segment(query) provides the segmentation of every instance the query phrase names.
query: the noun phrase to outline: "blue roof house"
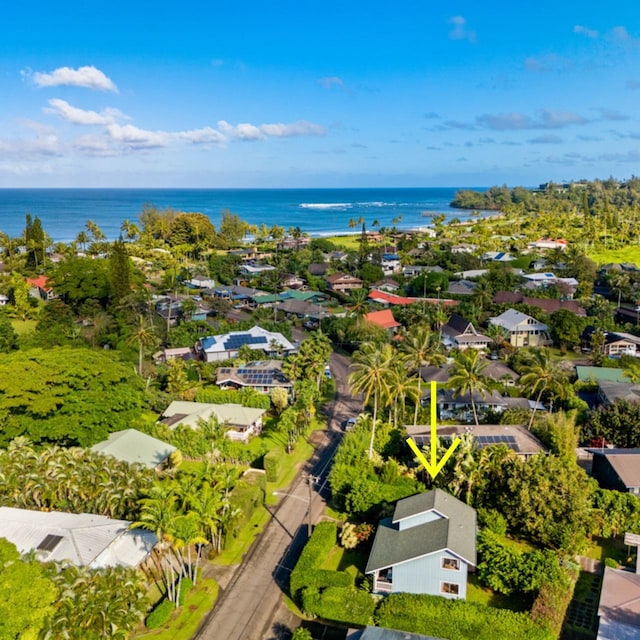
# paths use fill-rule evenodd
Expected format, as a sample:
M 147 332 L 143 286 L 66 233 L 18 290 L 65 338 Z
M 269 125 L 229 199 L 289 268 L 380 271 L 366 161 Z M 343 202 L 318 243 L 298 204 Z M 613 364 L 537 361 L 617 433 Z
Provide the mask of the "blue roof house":
M 476 564 L 476 513 L 474 509 L 439 488 L 398 501 L 392 518 L 380 521 L 365 572 L 373 576 L 373 592 L 380 594 L 403 592 L 436 595 L 454 599 L 466 598 L 467 576 L 469 570 L 474 571 Z

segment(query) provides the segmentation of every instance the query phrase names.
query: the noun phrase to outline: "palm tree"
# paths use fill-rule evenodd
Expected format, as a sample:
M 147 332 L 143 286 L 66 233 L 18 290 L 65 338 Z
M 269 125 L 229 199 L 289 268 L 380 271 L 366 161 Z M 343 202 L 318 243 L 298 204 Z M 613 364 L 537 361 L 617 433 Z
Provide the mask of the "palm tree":
M 417 372 L 418 384 L 418 402 L 415 406 L 414 417 L 414 425 L 417 425 L 418 409 L 420 401 L 422 397 L 421 388 L 422 379 L 421 374 L 421 367 L 427 364 L 432 365 L 437 365 L 445 363 L 445 357 L 439 351 L 440 344 L 437 335 L 432 332 L 427 325 L 414 325 L 405 339 L 402 344 L 401 349 L 407 356 L 407 364 Z
M 142 365 L 144 348 L 156 343 L 156 338 L 155 331 L 153 325 L 147 324 L 145 321 L 144 316 L 140 314 L 138 317 L 138 325 L 130 334 L 125 343 L 130 346 L 137 344 L 139 352 L 138 356 L 138 372 L 141 377 L 142 375 Z
M 397 428 L 398 420 L 398 407 L 400 406 L 402 413 L 401 417 L 404 421 L 404 415 L 407 399 L 411 400 L 417 409 L 421 397 L 420 384 L 420 376 L 417 380 L 407 376 L 407 362 L 408 358 L 406 357 L 396 357 L 392 365 L 390 372 L 390 386 L 389 390 L 390 396 L 389 400 L 393 407 L 393 422 L 394 428 Z
M 373 448 L 378 407 L 380 399 L 388 396 L 391 365 L 394 355 L 391 345 L 387 344 L 380 346 L 373 343 L 365 343 L 354 353 L 352 365 L 353 372 L 348 376 L 353 394 L 363 392 L 366 404 L 373 396 L 373 414 L 370 443 L 368 455 L 370 460 L 373 455 Z
M 489 388 L 489 384 L 487 379 L 482 373 L 488 363 L 480 356 L 480 352 L 474 349 L 468 349 L 457 353 L 453 366 L 453 372 L 449 379 L 447 386 L 454 390 L 454 398 L 469 393 L 475 425 L 479 427 L 479 423 L 475 404 L 474 395 L 476 393 L 484 394 Z
M 559 363 L 553 361 L 550 350 L 546 348 L 530 350 L 527 364 L 523 368 L 523 373 L 519 383 L 532 395 L 537 394 L 535 403 L 528 426 L 529 431 L 532 427 L 537 407 L 545 391 L 552 397 L 566 398 L 568 387 L 568 379 L 566 374 L 560 367 Z

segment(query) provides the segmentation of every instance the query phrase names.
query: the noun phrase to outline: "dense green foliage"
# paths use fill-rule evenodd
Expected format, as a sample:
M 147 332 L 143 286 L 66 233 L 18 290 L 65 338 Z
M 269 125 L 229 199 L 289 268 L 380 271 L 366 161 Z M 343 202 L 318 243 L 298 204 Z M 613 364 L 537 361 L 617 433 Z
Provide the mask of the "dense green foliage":
M 640 447 L 640 403 L 623 400 L 617 401 L 610 405 L 601 407 L 591 412 L 585 430 L 587 437 L 602 437 L 608 442 L 615 443 L 616 447 L 631 448 Z
M 107 638 L 118 640 L 126 640 L 142 620 L 147 605 L 145 601 L 146 588 L 140 574 L 134 569 L 125 567 L 110 567 L 98 570 L 70 565 L 51 570 L 51 578 L 63 596 L 57 601 L 53 615 L 48 625 L 48 630 L 44 637 L 48 640 L 63 638 L 70 640 L 100 640 Z
M 304 589 L 302 596 L 302 606 L 305 613 L 327 620 L 349 624 L 363 626 L 371 623 L 376 604 L 374 598 L 367 592 L 358 590 L 351 586 L 329 586 L 321 590 L 312 587 Z
M 527 613 L 518 613 L 504 609 L 499 609 L 459 600 L 450 600 L 438 596 L 420 595 L 402 593 L 388 595 L 378 606 L 375 613 L 376 624 L 380 626 L 422 634 L 448 638 L 450 640 L 494 640 L 498 638 L 527 638 L 527 640 L 552 640 L 556 636 L 546 628 L 535 623 Z
M 345 435 L 342 442 L 335 455 L 329 478 L 332 491 L 332 499 L 338 508 L 345 511 L 350 518 L 360 519 L 365 517 L 375 520 L 393 503 L 399 499 L 415 494 L 424 489 L 424 485 L 416 480 L 403 465 L 399 464 L 393 456 L 410 451 L 398 431 L 383 425 L 378 431 L 375 438 L 376 450 L 388 453 L 388 459 L 377 457 L 372 460 L 368 458 L 366 449 L 369 436 L 365 426 L 357 425 L 355 430 Z
M 138 515 L 138 501 L 150 488 L 154 475 L 152 471 L 137 465 L 131 465 L 89 450 L 53 446 L 37 451 L 24 440 L 17 439 L 5 450 L 0 450 L 0 505 L 31 509 L 69 511 L 75 513 L 94 513 L 120 519 L 129 519 Z
M 531 616 L 534 621 L 551 629 L 555 636 L 559 638 L 564 621 L 566 612 L 571 602 L 576 584 L 577 572 L 564 569 L 561 573 L 554 578 L 543 583 L 534 602 L 531 612 Z
M 141 381 L 137 379 L 132 368 L 122 363 L 112 354 L 84 349 L 62 347 L 45 350 L 37 349 L 7 354 L 0 364 L 0 445 L 5 445 L 16 436 L 26 436 L 35 441 L 88 446 L 103 440 L 111 432 L 129 428 L 139 418 L 144 405 Z
M 280 476 L 284 459 L 286 455 L 285 451 L 281 448 L 275 447 L 268 452 L 264 457 L 264 467 L 266 474 L 266 478 L 268 482 L 276 482 Z
M 312 571 L 316 571 L 327 556 L 337 541 L 337 525 L 333 522 L 321 522 L 316 525 L 310 538 L 302 552 L 298 561 L 290 576 L 290 592 L 293 597 L 299 598 L 301 590 L 308 585 L 307 578 L 307 574 Z
M 482 529 L 478 536 L 478 551 L 480 559 L 477 567 L 479 580 L 496 592 L 506 594 L 517 592 L 525 593 L 538 591 L 545 582 L 558 580 L 562 570 L 556 553 L 550 550 L 524 552 L 503 541 L 494 533 L 487 529 Z
M 54 604 L 58 597 L 58 589 L 52 580 L 47 577 L 44 567 L 35 560 L 28 561 L 22 560 L 15 546 L 6 540 L 0 538 L 0 591 L 3 595 L 0 599 L 0 640 L 9 640 L 37 638 L 40 632 L 47 629 L 50 618 L 54 610 Z
M 271 406 L 271 402 L 269 396 L 248 387 L 238 390 L 224 390 L 214 386 L 209 386 L 198 390 L 196 397 L 197 402 L 216 404 L 224 404 L 226 403 L 239 404 L 246 407 L 258 408 L 268 410 Z
M 263 505 L 265 497 L 265 477 L 262 475 L 255 474 L 250 476 L 246 476 L 238 480 L 230 495 L 230 507 L 232 512 L 237 514 L 235 525 L 235 529 L 240 529 L 249 522 L 256 509 Z
M 160 602 L 146 618 L 145 624 L 148 629 L 155 629 L 164 625 L 169 619 L 172 613 L 175 609 L 175 604 L 167 600 L 164 600 Z

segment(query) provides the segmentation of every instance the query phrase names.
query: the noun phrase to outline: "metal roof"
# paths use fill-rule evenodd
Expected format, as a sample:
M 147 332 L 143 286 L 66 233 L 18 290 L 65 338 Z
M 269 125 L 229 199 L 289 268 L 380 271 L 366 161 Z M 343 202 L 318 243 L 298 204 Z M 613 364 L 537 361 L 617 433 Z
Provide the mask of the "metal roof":
M 21 554 L 35 551 L 38 558 L 44 561 L 67 561 L 78 566 L 102 567 L 113 566 L 124 566 L 135 567 L 143 560 L 157 542 L 154 532 L 138 529 L 131 530 L 129 521 L 112 519 L 105 516 L 93 514 L 75 514 L 63 512 L 44 512 L 6 507 L 0 507 L 0 536 L 15 544 Z M 54 545 L 51 536 L 57 536 L 61 539 Z M 51 543 L 44 549 L 43 544 L 48 539 Z

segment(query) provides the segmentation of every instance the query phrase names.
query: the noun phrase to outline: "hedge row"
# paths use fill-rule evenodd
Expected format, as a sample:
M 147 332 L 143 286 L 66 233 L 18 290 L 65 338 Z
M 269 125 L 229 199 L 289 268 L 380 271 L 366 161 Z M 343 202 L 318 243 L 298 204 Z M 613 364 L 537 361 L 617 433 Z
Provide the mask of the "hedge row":
M 299 598 L 301 590 L 305 587 L 310 586 L 310 580 L 314 580 L 317 587 L 323 586 L 317 582 L 319 575 L 319 568 L 323 561 L 330 553 L 337 541 L 337 526 L 335 522 L 326 522 L 317 523 L 309 540 L 305 546 L 295 567 L 290 576 L 290 592 L 295 599 Z M 339 572 L 325 572 L 334 574 Z
M 256 509 L 264 503 L 265 495 L 265 483 L 264 476 L 258 474 L 242 478 L 235 485 L 230 497 L 230 506 L 234 509 L 239 509 L 241 514 L 240 518 L 236 521 L 236 528 L 240 529 L 243 526 L 250 520 Z
M 558 638 L 560 634 L 566 613 L 573 596 L 577 579 L 578 571 L 572 571 L 565 570 L 560 578 L 542 585 L 531 609 L 531 617 L 540 624 L 548 626 Z
M 162 600 L 146 618 L 145 624 L 148 629 L 155 629 L 164 625 L 169 619 L 175 608 L 175 604 L 168 600 Z
M 307 614 L 319 617 L 323 619 L 353 625 L 365 626 L 371 624 L 376 602 L 374 598 L 367 592 L 358 590 L 351 586 L 346 587 L 330 586 L 321 591 L 313 588 L 304 589 L 302 593 L 302 603 L 303 609 Z
M 494 608 L 461 600 L 451 600 L 436 596 L 401 593 L 389 595 L 381 601 L 374 615 L 376 625 L 426 635 L 434 635 L 452 640 L 494 640 L 498 638 L 525 638 L 529 640 L 554 640 L 557 636 L 550 629 L 534 621 L 529 614 Z
M 283 464 L 286 454 L 284 449 L 276 447 L 264 455 L 264 469 L 266 473 L 266 480 L 269 482 L 277 482 L 282 472 Z

